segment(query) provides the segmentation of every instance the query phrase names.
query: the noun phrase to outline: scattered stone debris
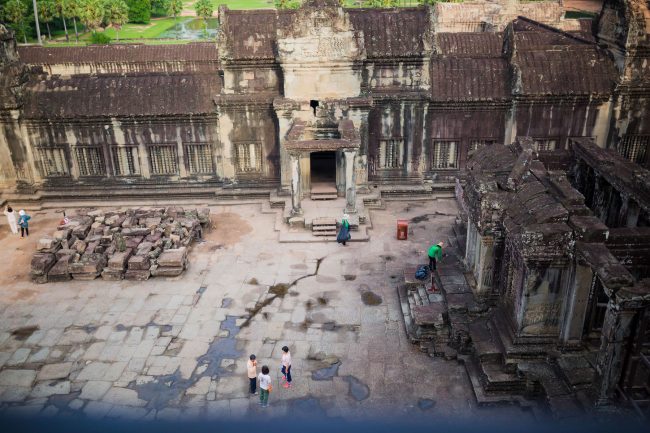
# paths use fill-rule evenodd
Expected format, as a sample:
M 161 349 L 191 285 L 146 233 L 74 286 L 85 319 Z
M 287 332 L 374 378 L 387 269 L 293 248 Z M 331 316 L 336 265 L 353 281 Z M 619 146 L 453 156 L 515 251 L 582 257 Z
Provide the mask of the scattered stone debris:
M 52 235 L 41 238 L 37 244 L 37 250 L 32 259 L 30 276 L 35 283 L 66 281 L 71 279 L 92 280 L 100 276 L 106 280 L 146 280 L 152 276 L 180 276 L 187 267 L 187 254 L 192 242 L 202 237 L 203 229 L 207 227 L 210 221 L 208 208 L 186 210 L 181 207 L 111 210 L 79 210 L 60 224 Z

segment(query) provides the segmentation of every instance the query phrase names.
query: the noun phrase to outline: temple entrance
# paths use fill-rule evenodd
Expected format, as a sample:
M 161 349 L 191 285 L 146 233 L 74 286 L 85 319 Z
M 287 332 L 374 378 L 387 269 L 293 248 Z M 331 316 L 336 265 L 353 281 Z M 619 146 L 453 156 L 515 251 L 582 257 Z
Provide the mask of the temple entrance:
M 324 151 L 322 152 L 312 152 L 310 155 L 311 199 L 314 200 L 316 199 L 321 200 L 335 199 L 338 197 L 336 185 L 336 151 Z

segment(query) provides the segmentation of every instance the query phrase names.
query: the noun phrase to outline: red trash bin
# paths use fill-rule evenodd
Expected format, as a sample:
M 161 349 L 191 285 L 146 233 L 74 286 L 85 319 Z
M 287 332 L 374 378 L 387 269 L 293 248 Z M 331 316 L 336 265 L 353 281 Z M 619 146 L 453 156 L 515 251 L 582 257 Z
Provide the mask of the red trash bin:
M 397 220 L 397 240 L 407 240 L 408 236 L 408 220 Z

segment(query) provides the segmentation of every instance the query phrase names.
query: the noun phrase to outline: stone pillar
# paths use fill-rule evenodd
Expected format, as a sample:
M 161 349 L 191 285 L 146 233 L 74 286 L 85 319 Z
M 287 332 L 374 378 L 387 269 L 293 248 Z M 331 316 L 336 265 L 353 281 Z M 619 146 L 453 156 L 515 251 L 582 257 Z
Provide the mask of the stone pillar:
M 355 162 L 357 151 L 355 150 L 344 150 L 345 158 L 345 175 L 346 197 L 346 204 L 345 213 L 357 213 L 356 204 L 356 177 Z
M 577 345 L 581 343 L 586 315 L 589 303 L 589 297 L 591 289 L 595 285 L 593 271 L 589 265 L 581 259 L 577 259 L 574 265 L 573 273 L 573 277 L 569 284 L 563 316 L 562 327 L 560 335 L 561 340 L 564 345 Z
M 620 380 L 624 365 L 626 348 L 631 331 L 631 324 L 635 315 L 638 310 L 632 309 L 625 309 L 616 304 L 610 299 L 607 309 L 606 315 L 602 331 L 601 344 L 597 360 L 597 367 L 599 375 L 598 401 L 597 405 L 607 405 L 614 399 L 617 386 Z
M 291 181 L 291 198 L 292 206 L 291 215 L 301 215 L 303 211 L 301 207 L 301 186 L 300 153 L 290 153 Z

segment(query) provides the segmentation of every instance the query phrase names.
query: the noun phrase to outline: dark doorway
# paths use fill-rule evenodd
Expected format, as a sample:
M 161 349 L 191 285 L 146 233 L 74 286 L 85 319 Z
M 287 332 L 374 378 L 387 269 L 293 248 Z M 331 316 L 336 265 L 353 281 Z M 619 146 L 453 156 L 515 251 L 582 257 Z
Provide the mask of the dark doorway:
M 336 182 L 336 155 L 334 151 L 328 151 L 324 152 L 317 152 L 311 153 L 310 164 L 311 179 L 312 185 L 319 183 L 325 183 L 332 184 Z

